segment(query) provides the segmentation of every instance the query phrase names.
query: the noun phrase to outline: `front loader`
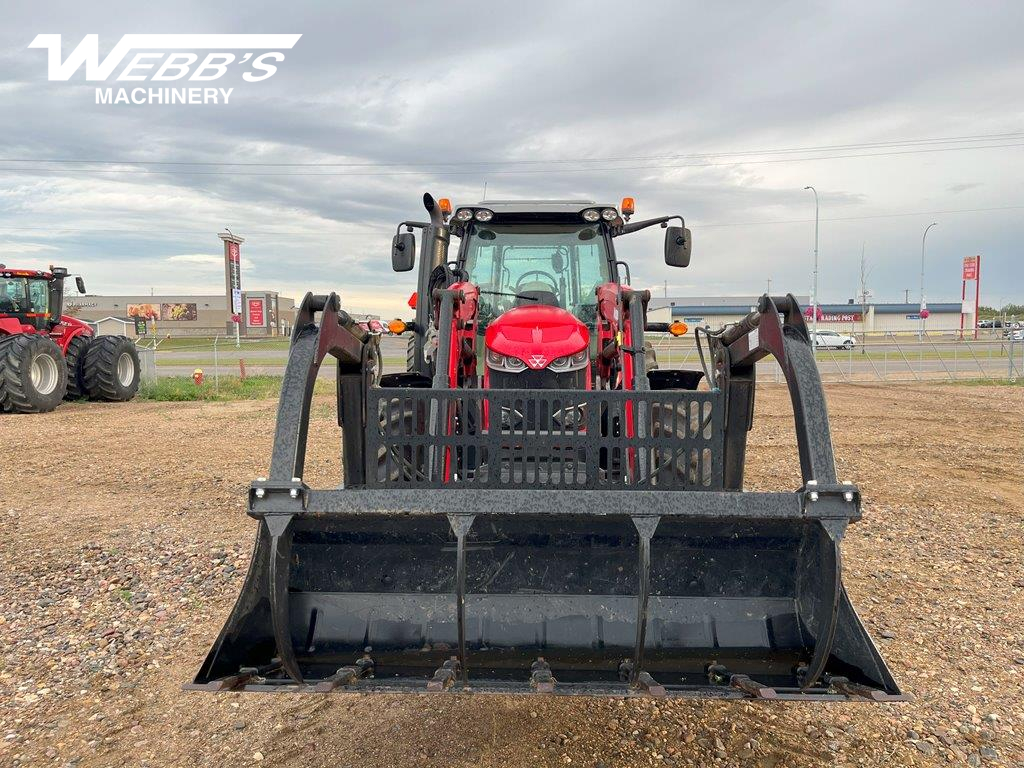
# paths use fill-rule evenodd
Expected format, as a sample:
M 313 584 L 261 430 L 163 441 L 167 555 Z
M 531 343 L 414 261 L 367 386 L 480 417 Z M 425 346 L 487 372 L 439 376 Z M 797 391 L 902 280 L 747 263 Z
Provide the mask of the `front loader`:
M 410 335 L 407 371 L 382 375 L 377 335 L 365 332 L 341 307 L 337 295 L 305 297 L 296 321 L 280 401 L 269 475 L 251 484 L 248 513 L 260 523 L 254 554 L 239 600 L 189 688 L 202 690 L 459 692 L 888 701 L 904 698 L 842 588 L 840 543 L 848 524 L 860 520 L 860 492 L 837 477 L 823 393 L 800 308 L 792 296 L 763 296 L 748 318 L 715 332 L 696 331 L 704 371 L 666 370 L 656 366 L 646 335 L 687 329 L 646 321 L 647 292 L 630 287 L 628 268 L 613 254 L 616 239 L 653 225 L 665 228 L 665 262 L 684 267 L 690 259 L 690 234 L 677 215 L 630 223 L 633 201 L 614 206 L 582 201 L 487 202 L 455 209 L 426 195 L 427 222 L 403 222 L 393 242 L 392 261 L 397 272 L 416 266 L 414 229 L 422 230 L 414 320 L 391 325 Z M 746 438 L 754 415 L 756 363 L 770 354 L 779 362 L 793 403 L 802 482 L 796 490 L 744 492 Z M 338 420 L 342 430 L 343 477 L 340 488 L 316 490 L 302 480 L 313 382 L 328 356 L 336 367 Z M 451 237 L 461 240 L 456 259 L 447 258 Z

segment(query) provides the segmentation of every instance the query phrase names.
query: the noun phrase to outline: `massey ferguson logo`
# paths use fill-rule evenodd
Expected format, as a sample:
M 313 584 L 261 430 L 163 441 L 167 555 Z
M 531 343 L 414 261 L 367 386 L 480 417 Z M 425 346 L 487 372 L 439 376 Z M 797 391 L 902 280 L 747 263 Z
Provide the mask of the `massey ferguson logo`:
M 155 83 L 188 82 L 187 87 L 116 87 L 96 88 L 96 104 L 228 104 L 234 89 L 191 84 L 217 81 L 233 69 L 241 71 L 244 82 L 255 83 L 270 79 L 277 71 L 277 65 L 285 59 L 284 50 L 290 50 L 302 35 L 295 34 L 125 34 L 104 59 L 100 60 L 98 35 L 88 34 L 63 60 L 61 36 L 57 34 L 40 34 L 30 43 L 29 48 L 45 48 L 48 52 L 48 80 L 67 81 L 84 66 L 85 80 L 92 81 L 145 82 Z
M 532 368 L 536 370 L 542 369 L 547 363 L 547 358 L 541 355 L 535 355 L 530 356 L 527 361 L 528 365 Z

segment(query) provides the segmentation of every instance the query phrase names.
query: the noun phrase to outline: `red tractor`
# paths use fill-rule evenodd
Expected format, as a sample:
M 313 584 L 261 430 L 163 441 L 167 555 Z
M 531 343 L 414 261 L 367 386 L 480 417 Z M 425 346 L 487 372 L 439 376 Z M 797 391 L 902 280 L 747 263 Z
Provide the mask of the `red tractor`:
M 838 479 L 821 382 L 801 309 L 793 296 L 762 296 L 748 317 L 718 330 L 693 329 L 702 370 L 656 368 L 647 334 L 685 333 L 684 323 L 647 322 L 648 291 L 631 287 L 628 268 L 614 253 L 618 239 L 649 227 L 665 227 L 664 262 L 680 268 L 690 263 L 690 234 L 677 214 L 632 222 L 633 200 L 617 205 L 583 201 L 489 201 L 455 207 L 427 196 L 423 200 L 430 220 L 402 222 L 392 245 L 392 268 L 405 273 L 417 267 L 415 229 L 422 230 L 413 321 L 393 321 L 388 330 L 411 333 L 405 372 L 382 374 L 379 335 L 360 327 L 335 294 L 304 297 L 294 324 L 268 473 L 249 488 L 249 514 L 261 522 L 257 542 L 241 595 L 190 688 L 211 691 L 471 692 L 814 701 L 897 701 L 904 698 L 842 587 L 840 544 L 847 525 L 860 519 L 860 493 L 855 484 Z M 802 484 L 769 492 L 743 490 L 747 435 L 753 423 L 757 363 L 770 355 L 779 363 L 792 403 Z M 303 478 L 315 377 L 329 356 L 336 367 L 338 423 L 341 427 L 342 485 L 314 488 Z M 447 257 L 452 237 L 461 241 L 454 259 Z
M 31 413 L 52 411 L 64 399 L 88 398 L 93 400 L 126 401 L 135 396 L 139 385 L 140 363 L 134 343 L 125 336 L 97 336 L 89 325 L 73 317 L 62 314 L 65 279 L 69 276 L 66 268 L 51 266 L 49 271 L 13 269 L 0 265 L 0 411 Z M 79 293 L 85 293 L 84 281 L 79 275 L 75 280 Z

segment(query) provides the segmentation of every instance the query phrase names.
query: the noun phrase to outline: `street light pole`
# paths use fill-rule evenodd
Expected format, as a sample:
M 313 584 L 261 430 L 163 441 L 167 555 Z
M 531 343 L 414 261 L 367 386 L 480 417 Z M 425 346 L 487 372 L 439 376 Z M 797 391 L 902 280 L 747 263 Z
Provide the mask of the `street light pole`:
M 815 188 L 809 185 L 803 189 L 810 190 L 814 193 L 815 203 L 815 233 L 813 277 L 812 290 L 813 294 L 811 298 L 812 306 L 812 348 L 816 354 L 816 349 L 818 340 L 817 333 L 818 305 L 818 271 L 819 217 L 819 205 L 818 194 Z
M 926 227 L 922 236 L 921 257 L 920 290 L 920 305 L 919 312 L 923 313 L 925 305 L 924 280 L 925 272 L 925 242 L 928 232 L 932 227 L 937 226 L 937 222 L 933 222 Z M 920 317 L 920 323 L 919 340 L 923 340 L 925 328 L 925 319 L 922 313 Z

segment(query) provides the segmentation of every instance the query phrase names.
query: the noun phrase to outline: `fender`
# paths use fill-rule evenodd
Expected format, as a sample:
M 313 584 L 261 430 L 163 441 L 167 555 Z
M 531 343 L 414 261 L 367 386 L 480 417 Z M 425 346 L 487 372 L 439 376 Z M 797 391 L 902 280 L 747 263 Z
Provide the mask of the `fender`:
M 72 316 L 62 315 L 60 322 L 52 330 L 49 335 L 61 349 L 65 355 L 68 347 L 73 339 L 83 336 L 88 338 L 94 335 L 92 328 L 86 323 Z

